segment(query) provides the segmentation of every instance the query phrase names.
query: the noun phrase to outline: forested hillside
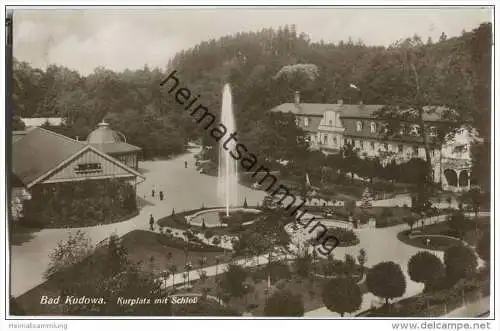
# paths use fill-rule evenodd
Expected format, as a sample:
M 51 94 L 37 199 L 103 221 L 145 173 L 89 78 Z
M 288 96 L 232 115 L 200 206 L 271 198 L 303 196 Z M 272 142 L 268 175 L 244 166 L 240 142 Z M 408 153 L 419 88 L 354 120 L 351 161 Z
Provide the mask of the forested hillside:
M 279 115 L 269 116 L 269 109 L 283 102 L 292 102 L 294 90 L 300 91 L 302 102 L 334 103 L 341 98 L 347 103 L 384 104 L 402 103 L 415 92 L 413 72 L 418 72 L 422 103 L 438 105 L 447 105 L 459 111 L 459 120 L 471 121 L 483 137 L 489 137 L 490 111 L 491 24 L 483 24 L 473 31 L 465 32 L 459 37 L 448 38 L 443 34 L 439 40 L 422 40 L 418 35 L 396 42 L 390 47 L 365 46 L 362 41 L 349 40 L 336 44 L 310 41 L 307 35 L 297 33 L 294 26 L 238 34 L 204 42 L 191 49 L 180 52 L 168 62 L 167 68 L 118 72 L 97 68 L 90 76 L 83 76 L 67 68 L 52 65 L 46 70 L 37 69 L 16 61 L 14 67 L 14 115 L 23 117 L 38 116 L 68 116 L 69 133 L 83 137 L 104 117 L 128 137 L 130 142 L 144 148 L 146 157 L 172 154 L 182 151 L 186 142 L 191 139 L 202 138 L 205 133 L 159 84 L 166 74 L 175 69 L 182 84 L 201 96 L 200 101 L 215 113 L 219 112 L 222 84 L 228 82 L 232 84 L 239 137 L 252 152 L 263 157 L 281 158 L 303 150 L 296 143 L 298 131 L 283 129 L 295 126 L 291 118 Z M 296 64 L 307 64 L 318 70 L 312 75 L 302 70 L 292 70 Z M 350 84 L 355 84 L 360 90 L 349 88 Z

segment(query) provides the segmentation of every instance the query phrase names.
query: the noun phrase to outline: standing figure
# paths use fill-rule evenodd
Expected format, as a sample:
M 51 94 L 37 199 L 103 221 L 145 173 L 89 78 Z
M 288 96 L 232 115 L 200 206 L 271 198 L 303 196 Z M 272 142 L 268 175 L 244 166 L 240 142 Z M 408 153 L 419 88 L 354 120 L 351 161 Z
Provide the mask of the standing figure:
M 151 232 L 152 231 L 154 230 L 154 222 L 155 222 L 154 218 L 152 214 L 150 214 L 149 223 Z
M 155 197 L 155 192 L 154 187 L 151 192 L 152 199 L 153 198 Z
M 185 168 L 187 168 L 188 162 L 186 161 L 183 163 L 185 164 Z
M 161 201 L 163 201 L 164 195 L 163 191 L 160 191 L 159 193 L 159 197 Z

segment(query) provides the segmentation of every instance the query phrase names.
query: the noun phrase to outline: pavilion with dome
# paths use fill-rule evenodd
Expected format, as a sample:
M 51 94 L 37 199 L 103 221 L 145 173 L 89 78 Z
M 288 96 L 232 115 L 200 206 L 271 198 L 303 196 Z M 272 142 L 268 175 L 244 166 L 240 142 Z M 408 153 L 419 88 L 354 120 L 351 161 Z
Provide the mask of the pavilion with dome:
M 141 148 L 127 143 L 126 138 L 122 133 L 112 130 L 109 124 L 103 121 L 97 125 L 96 129 L 91 132 L 87 138 L 87 143 L 99 150 L 123 163 L 129 167 L 136 170 L 138 169 L 138 162 L 141 152 Z

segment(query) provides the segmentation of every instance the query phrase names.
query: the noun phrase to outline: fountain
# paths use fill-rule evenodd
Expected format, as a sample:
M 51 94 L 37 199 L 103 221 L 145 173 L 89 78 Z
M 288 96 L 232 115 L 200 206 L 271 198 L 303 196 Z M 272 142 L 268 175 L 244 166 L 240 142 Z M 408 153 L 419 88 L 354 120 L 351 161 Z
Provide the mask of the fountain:
M 222 208 L 215 208 L 203 209 L 185 217 L 186 222 L 194 226 L 206 228 L 217 227 L 226 227 L 233 222 L 240 223 L 244 226 L 254 223 L 258 218 L 258 214 L 262 213 L 259 209 L 248 208 L 247 202 L 241 208 L 238 192 L 238 184 L 237 161 L 230 155 L 230 151 L 235 150 L 236 144 L 235 140 L 228 141 L 222 137 L 219 142 L 218 189 L 218 198 Z M 236 127 L 233 112 L 232 98 L 230 86 L 226 84 L 223 89 L 221 114 L 220 123 L 224 125 L 227 130 L 225 137 L 229 137 L 231 134 L 236 132 Z M 231 210 L 232 214 L 230 219 L 229 215 Z
M 237 162 L 234 158 L 232 158 L 229 152 L 235 149 L 236 143 L 234 140 L 229 141 L 224 148 L 225 139 L 221 139 L 219 143 L 219 154 L 218 177 L 218 197 L 225 208 L 226 216 L 229 216 L 230 207 L 235 207 L 238 203 L 238 185 Z M 231 89 L 229 84 L 225 84 L 223 88 L 221 114 L 221 122 L 227 129 L 227 136 L 236 131 L 236 127 L 234 118 L 233 109 Z

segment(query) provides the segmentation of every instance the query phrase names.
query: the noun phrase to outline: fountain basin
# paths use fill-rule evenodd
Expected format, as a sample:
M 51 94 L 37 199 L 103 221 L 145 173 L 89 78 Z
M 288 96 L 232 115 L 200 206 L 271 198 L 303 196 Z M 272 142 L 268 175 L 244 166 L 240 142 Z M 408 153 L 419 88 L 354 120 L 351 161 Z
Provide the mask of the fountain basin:
M 227 210 L 226 208 L 215 208 L 213 209 L 203 210 L 195 213 L 186 217 L 186 220 L 190 225 L 202 227 L 204 222 L 206 228 L 221 227 L 226 227 L 231 220 L 231 216 L 233 216 L 238 213 L 245 214 L 250 214 L 254 215 L 253 220 L 246 221 L 240 224 L 244 225 L 248 225 L 254 223 L 256 216 L 262 212 L 258 209 L 246 208 L 230 208 L 230 215 L 227 219 L 225 215 Z

